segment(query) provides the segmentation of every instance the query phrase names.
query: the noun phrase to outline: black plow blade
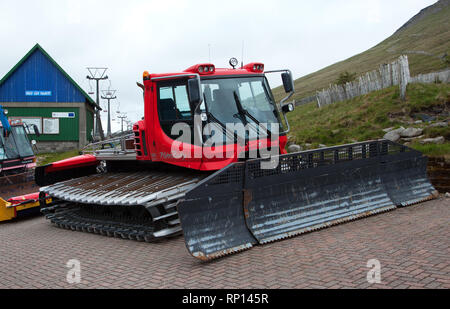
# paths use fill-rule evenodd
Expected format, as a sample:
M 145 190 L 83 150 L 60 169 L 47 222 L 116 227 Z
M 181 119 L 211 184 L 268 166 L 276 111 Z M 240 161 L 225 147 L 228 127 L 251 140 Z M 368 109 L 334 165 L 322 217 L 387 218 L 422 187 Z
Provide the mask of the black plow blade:
M 407 206 L 420 203 L 438 197 L 438 193 L 430 182 L 427 176 L 427 168 L 428 158 L 413 151 L 409 152 L 391 155 L 386 163 L 382 164 L 381 169 L 382 178 L 388 193 L 393 202 L 398 206 Z
M 249 162 L 247 167 L 246 188 L 251 192 L 252 200 L 246 208 L 248 213 L 247 222 L 248 227 L 260 244 L 271 242 L 304 233 L 396 208 L 384 188 L 380 176 L 377 172 L 377 165 L 374 159 L 356 162 L 344 162 L 339 165 L 327 165 L 310 169 L 305 165 L 301 155 L 297 157 L 289 157 L 281 158 L 280 167 L 275 175 L 267 175 L 258 169 L 259 161 Z
M 185 199 L 178 206 L 178 211 L 185 239 L 186 245 L 190 253 L 195 257 L 205 261 L 217 258 L 251 248 L 257 242 L 246 227 L 242 204 L 243 206 L 243 196 L 242 192 L 243 184 L 245 163 L 238 163 L 229 166 L 204 180 L 196 187 L 186 194 Z
M 406 206 L 434 198 L 436 191 L 427 179 L 426 170 L 427 158 L 418 152 L 398 144 L 381 140 L 278 156 L 279 163 L 275 169 L 262 169 L 263 158 L 232 165 L 206 179 L 186 195 L 186 199 L 179 202 L 178 209 L 187 247 L 192 255 L 203 260 L 209 260 L 249 248 L 256 244 L 263 244 L 394 209 L 398 206 Z

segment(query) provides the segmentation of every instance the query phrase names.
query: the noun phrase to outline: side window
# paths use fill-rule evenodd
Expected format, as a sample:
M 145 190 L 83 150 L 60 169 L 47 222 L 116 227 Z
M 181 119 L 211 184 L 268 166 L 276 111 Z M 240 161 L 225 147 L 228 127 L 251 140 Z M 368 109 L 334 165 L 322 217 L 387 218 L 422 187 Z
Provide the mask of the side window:
M 172 99 L 173 101 L 174 97 L 173 94 L 172 87 L 162 87 L 159 89 L 160 99 Z
M 172 129 L 175 124 L 180 123 L 187 123 L 191 128 L 191 137 L 186 137 L 187 139 L 183 142 L 192 143 L 193 129 L 193 119 L 188 96 L 187 86 L 185 82 L 179 81 L 170 83 L 166 82 L 158 85 L 158 110 L 161 128 L 162 128 L 166 135 L 175 140 L 180 138 L 180 135 L 172 136 Z
M 158 107 L 161 121 L 169 121 L 188 120 L 192 119 L 191 111 L 188 97 L 186 85 L 174 85 L 170 86 L 163 86 L 159 87 L 159 102 Z
M 191 112 L 187 90 L 186 86 L 182 85 L 184 86 L 176 86 L 174 89 L 176 101 L 176 104 L 177 108 L 181 114 L 182 118 L 190 118 L 191 116 Z

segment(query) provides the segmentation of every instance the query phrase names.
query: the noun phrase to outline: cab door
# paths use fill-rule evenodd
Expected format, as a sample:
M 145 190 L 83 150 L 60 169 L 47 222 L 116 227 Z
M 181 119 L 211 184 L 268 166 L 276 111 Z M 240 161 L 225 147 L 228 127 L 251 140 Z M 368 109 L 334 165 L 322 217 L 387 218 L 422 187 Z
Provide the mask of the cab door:
M 161 81 L 156 83 L 156 91 L 157 111 L 154 123 L 156 135 L 155 143 L 158 161 L 194 169 L 199 169 L 201 164 L 202 154 L 201 143 L 194 138 L 194 124 L 193 109 L 189 102 L 187 79 L 178 79 L 176 80 Z M 181 150 L 173 152 L 173 147 L 174 143 L 181 146 L 176 148 Z M 181 152 L 184 155 L 180 156 Z

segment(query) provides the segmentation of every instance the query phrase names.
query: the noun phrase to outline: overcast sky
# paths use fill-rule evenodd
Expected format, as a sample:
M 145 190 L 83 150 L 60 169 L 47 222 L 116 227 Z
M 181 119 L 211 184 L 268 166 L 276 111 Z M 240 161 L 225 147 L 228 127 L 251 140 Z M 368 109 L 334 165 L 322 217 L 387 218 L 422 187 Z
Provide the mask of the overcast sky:
M 0 0 L 0 75 L 4 76 L 37 42 L 88 92 L 91 88 L 86 78 L 88 66 L 107 66 L 112 89 L 117 89 L 118 100 L 113 105 L 112 111 L 127 112 L 130 119 L 135 121 L 143 116 L 142 92 L 134 82 L 142 80 L 142 71 L 147 70 L 152 73 L 181 71 L 197 63 L 211 61 L 218 67 L 228 67 L 228 58 L 235 57 L 241 60 L 242 46 L 244 41 L 244 62 L 262 61 L 268 69 L 290 68 L 296 79 L 364 51 L 385 39 L 423 8 L 436 2 L 436 0 L 320 0 L 314 1 L 292 0 L 237 0 L 218 1 L 214 0 L 129 0 L 125 1 L 61 0 L 30 0 L 20 1 Z M 102 82 L 102 90 L 110 87 L 110 82 Z M 115 122 L 113 132 L 121 127 Z

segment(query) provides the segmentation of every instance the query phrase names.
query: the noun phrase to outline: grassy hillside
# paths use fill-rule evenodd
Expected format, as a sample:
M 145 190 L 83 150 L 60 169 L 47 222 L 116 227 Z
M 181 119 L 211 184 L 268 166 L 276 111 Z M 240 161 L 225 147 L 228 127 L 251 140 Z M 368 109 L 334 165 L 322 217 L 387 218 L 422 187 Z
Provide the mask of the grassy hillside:
M 303 77 L 295 81 L 297 91 L 295 99 L 299 99 L 313 94 L 317 91 L 327 87 L 336 81 L 340 74 L 346 71 L 358 74 L 358 76 L 364 73 L 378 68 L 380 64 L 391 62 L 403 54 L 408 55 L 410 66 L 411 76 L 421 73 L 431 72 L 446 68 L 448 65 L 442 60 L 442 56 L 446 53 L 450 54 L 450 0 L 442 0 L 437 3 L 423 10 L 409 21 L 390 37 L 374 47 L 362 53 L 343 61 L 332 65 L 321 70 Z M 282 88 L 276 88 L 273 92 L 278 99 L 283 96 Z
M 421 145 L 416 143 L 411 146 L 418 149 L 429 155 L 443 155 L 450 156 L 450 127 L 442 128 L 430 128 L 428 123 L 415 124 L 414 115 L 418 113 L 425 114 L 436 117 L 436 121 L 443 121 L 448 120 L 450 107 L 450 84 L 409 84 L 407 91 L 407 98 L 405 102 L 400 101 L 398 87 L 394 87 L 375 92 L 343 102 L 330 105 L 320 109 L 313 103 L 299 107 L 288 116 L 292 129 L 289 140 L 300 145 L 312 144 L 309 148 L 317 148 L 320 143 L 329 146 L 381 138 L 385 135 L 384 129 L 392 127 L 419 127 L 424 129 L 424 135 L 431 138 L 442 136 L 446 137 L 446 143 L 442 145 Z

